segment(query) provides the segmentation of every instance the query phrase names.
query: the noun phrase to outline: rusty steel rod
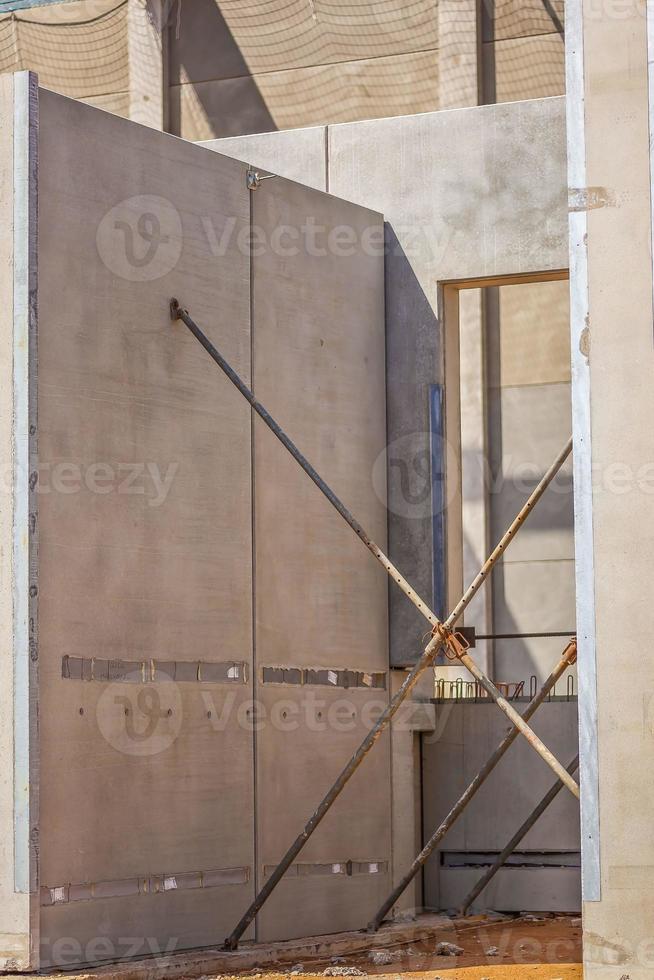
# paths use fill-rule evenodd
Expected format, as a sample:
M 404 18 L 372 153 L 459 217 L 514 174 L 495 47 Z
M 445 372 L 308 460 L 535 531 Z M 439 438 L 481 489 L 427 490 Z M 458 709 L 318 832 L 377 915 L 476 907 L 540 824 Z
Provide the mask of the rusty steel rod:
M 445 643 L 447 635 L 464 611 L 555 476 L 573 448 L 571 438 L 545 474 L 446 621 L 442 623 L 416 593 L 379 547 L 373 541 L 241 379 L 174 297 L 170 302 L 170 313 L 172 321 L 181 320 L 348 524 L 408 597 L 434 627 L 435 634 L 425 648 L 422 655 L 378 720 L 344 768 L 299 835 L 290 847 L 224 944 L 226 949 L 236 949 L 240 937 L 326 814 L 364 758 L 378 739 L 416 683 L 422 671 L 433 664 L 435 657 Z M 514 723 L 560 778 L 568 775 L 547 748 L 468 655 L 462 652 L 459 658 L 493 698 L 501 709 Z M 578 796 L 578 788 L 572 780 L 571 791 Z
M 459 654 L 459 659 L 492 698 L 498 706 L 556 774 L 575 797 L 579 799 L 580 791 L 577 783 L 548 748 L 529 726 L 521 715 L 476 664 L 469 654 L 463 652 Z
M 484 874 L 465 898 L 460 910 L 460 915 L 465 916 L 470 906 L 501 868 L 522 840 L 563 788 L 562 780 L 557 780 L 517 831 L 498 856 L 494 863 Z M 568 773 L 572 774 L 577 770 L 579 763 L 579 756 L 577 755 L 567 768 Z
M 378 930 L 386 915 L 426 862 L 437 846 L 517 738 L 519 731 L 517 727 L 513 727 L 505 736 L 462 794 L 452 807 L 413 862 L 405 875 L 380 907 L 368 926 L 368 932 L 374 932 Z M 544 701 L 552 689 L 568 667 L 574 663 L 576 658 L 576 641 L 570 640 L 561 657 L 538 692 L 526 707 L 522 719 L 528 721 Z
M 181 308 L 178 301 L 174 298 L 170 302 L 171 319 L 182 321 L 249 403 L 254 410 L 298 463 L 304 471 L 379 562 L 391 578 L 434 627 L 440 622 L 436 616 L 405 579 L 378 545 L 373 541 L 347 508 L 331 489 L 266 409 L 255 397 L 251 391 L 193 320 L 185 309 Z

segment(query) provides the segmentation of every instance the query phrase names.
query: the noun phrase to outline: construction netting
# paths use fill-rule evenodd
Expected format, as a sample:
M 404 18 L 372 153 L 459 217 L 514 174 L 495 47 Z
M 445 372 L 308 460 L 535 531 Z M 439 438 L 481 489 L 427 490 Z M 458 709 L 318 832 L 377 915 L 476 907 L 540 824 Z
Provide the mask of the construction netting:
M 71 97 L 87 100 L 119 112 L 123 101 L 127 107 L 129 84 L 127 16 L 128 0 L 73 0 L 73 2 L 57 3 L 12 12 L 0 17 L 0 73 L 29 69 L 38 73 L 40 85 Z

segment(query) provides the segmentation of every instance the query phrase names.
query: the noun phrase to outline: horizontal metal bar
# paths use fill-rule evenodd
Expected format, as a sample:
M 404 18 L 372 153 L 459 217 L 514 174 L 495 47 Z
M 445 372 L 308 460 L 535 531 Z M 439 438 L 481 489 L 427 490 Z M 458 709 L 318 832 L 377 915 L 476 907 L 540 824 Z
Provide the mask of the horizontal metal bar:
M 576 629 L 563 631 L 550 631 L 518 633 L 479 634 L 475 634 L 475 640 L 508 640 L 534 638 L 557 638 L 572 637 L 576 636 Z

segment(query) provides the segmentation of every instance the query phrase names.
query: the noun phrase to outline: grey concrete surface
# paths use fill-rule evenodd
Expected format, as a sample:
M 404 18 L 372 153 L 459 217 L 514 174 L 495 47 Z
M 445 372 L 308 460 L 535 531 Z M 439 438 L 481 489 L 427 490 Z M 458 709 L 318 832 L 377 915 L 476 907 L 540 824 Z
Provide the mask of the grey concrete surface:
M 365 734 L 369 708 L 387 704 L 389 695 L 388 661 L 387 576 L 360 541 L 258 418 L 254 426 L 256 614 L 256 693 L 270 711 L 280 699 L 288 704 L 282 730 L 263 728 L 256 740 L 258 885 L 264 884 L 266 868 L 280 859 Z M 386 548 L 385 471 L 374 486 L 370 476 L 385 444 L 384 255 L 368 255 L 360 245 L 369 229 L 383 237 L 382 216 L 282 178 L 264 181 L 251 197 L 253 226 L 270 242 L 279 228 L 287 229 L 282 248 L 267 247 L 253 260 L 254 392 L 382 548 Z M 352 861 L 385 865 L 386 872 L 349 876 L 344 874 L 288 876 L 260 913 L 256 937 L 262 941 L 364 926 L 391 884 L 390 749 L 388 735 L 375 748 L 297 860 L 301 866 L 318 862 L 333 867 Z M 260 684 L 262 669 L 273 664 L 384 673 L 385 688 L 372 691 Z M 358 244 L 327 248 L 330 230 L 349 228 Z M 320 230 L 314 246 L 299 234 L 308 221 Z M 291 243 L 291 231 L 299 232 L 297 244 Z
M 133 933 L 165 945 L 173 935 L 179 947 L 219 941 L 253 895 L 254 815 L 252 738 L 239 723 L 239 709 L 251 695 L 251 679 L 230 692 L 219 684 L 110 684 L 63 679 L 63 654 L 133 661 L 252 661 L 251 569 L 250 411 L 183 327 L 171 325 L 167 309 L 170 295 L 178 295 L 248 381 L 250 377 L 249 260 L 233 239 L 219 261 L 211 251 L 203 218 L 211 220 L 218 235 L 232 217 L 237 232 L 250 223 L 244 164 L 210 157 L 201 149 L 43 90 L 40 94 L 39 452 L 45 488 L 40 497 L 40 548 L 41 888 L 52 889 L 75 883 L 243 867 L 251 870 L 247 882 L 198 891 L 180 890 L 173 901 L 153 893 L 138 896 L 146 911 L 136 918 L 131 903 L 98 897 L 86 903 L 79 932 L 77 902 L 56 904 L 43 911 L 42 961 L 56 965 L 57 939 L 70 935 L 86 949 L 85 933 L 114 942 Z M 164 500 L 153 497 L 151 483 L 132 493 L 105 475 L 148 463 L 174 475 Z M 58 488 L 53 467 L 62 462 L 81 469 L 82 479 Z M 224 698 L 228 708 L 223 732 L 211 721 L 223 717 Z M 97 485 L 87 477 L 92 466 L 100 466 Z
M 36 205 L 36 117 L 34 111 L 35 80 L 26 73 L 0 77 L 0 219 L 3 229 L 0 245 L 0 299 L 4 313 L 0 355 L 0 443 L 5 466 L 5 489 L 0 498 L 0 645 L 3 676 L 1 703 L 0 749 L 5 766 L 0 783 L 0 830 L 3 843 L 0 853 L 0 966 L 4 969 L 28 970 L 38 963 L 38 902 L 34 890 L 38 861 L 37 838 L 34 833 L 38 810 L 38 773 L 39 757 L 37 717 L 33 708 L 37 667 L 35 656 L 38 579 L 34 561 L 38 531 L 30 517 L 35 511 L 34 488 L 29 488 L 29 474 L 34 462 L 35 446 L 29 373 L 34 340 Z
M 240 136 L 221 140 L 220 152 L 239 160 L 261 166 L 259 160 L 264 159 L 266 170 L 288 179 L 296 181 L 319 190 L 327 191 L 327 127 L 323 126 L 305 128 L 258 134 L 256 137 Z M 211 140 L 199 144 L 213 149 L 214 140 Z
M 434 852 L 425 867 L 425 904 L 434 908 L 453 908 L 483 873 L 484 868 L 442 868 L 441 852 L 499 853 L 554 782 L 550 770 L 523 738 L 518 738 L 443 840 L 441 850 Z M 506 722 L 495 705 L 459 702 L 437 704 L 435 733 L 423 735 L 423 790 L 425 835 L 430 835 L 506 733 Z M 481 893 L 474 909 L 577 911 L 580 903 L 580 868 L 529 869 L 512 868 L 500 873 L 488 894 Z M 579 861 L 579 809 L 572 795 L 564 789 L 525 837 L 519 850 L 530 852 L 569 852 L 569 860 Z M 577 704 L 573 700 L 545 702 L 533 718 L 533 728 L 565 765 L 575 757 L 577 741 Z
M 246 238 L 256 223 L 271 236 L 283 223 L 299 230 L 306 220 L 383 234 L 380 215 L 286 180 L 265 182 L 255 198 L 247 189 L 245 164 L 41 89 L 40 108 L 39 375 L 34 352 L 18 344 L 39 410 L 39 689 L 28 683 L 26 725 L 40 716 L 40 774 L 39 871 L 32 896 L 41 903 L 40 923 L 29 924 L 29 908 L 13 901 L 13 853 L 2 866 L 0 905 L 7 929 L 0 955 L 25 965 L 41 929 L 41 966 L 62 966 L 220 942 L 249 902 L 267 864 L 274 863 L 368 728 L 370 709 L 389 700 L 386 574 L 267 431 L 252 426 L 250 410 L 182 325 L 169 322 L 168 298 L 175 294 L 385 547 L 385 469 L 373 484 L 371 473 L 385 443 L 383 254 L 312 255 L 308 249 L 293 257 L 274 244 L 250 258 Z M 387 889 L 392 867 L 390 741 L 387 735 L 311 845 L 296 881 L 285 883 L 260 928 L 269 939 L 362 926 Z M 290 662 L 303 667 L 346 668 L 383 677 L 381 688 L 314 688 L 318 701 L 338 701 L 338 716 L 308 733 L 272 726 L 255 741 L 252 695 L 276 711 L 284 699 L 310 701 L 308 688 L 265 686 L 257 670 Z M 30 199 L 15 198 L 9 163 L 13 134 L 4 129 L 0 207 L 25 222 Z M 31 305 L 3 273 L 0 288 L 21 300 L 24 323 Z M 12 828 L 15 803 L 6 798 L 0 812 Z M 16 371 L 15 352 L 6 347 L 3 363 Z M 68 670 L 85 662 L 93 680 Z M 7 608 L 2 627 L 17 637 Z M 328 885 L 313 863 L 331 868 Z M 223 675 L 231 663 L 239 672 L 234 681 Z M 27 531 L 16 539 L 26 556 Z M 11 107 L 10 83 L 0 91 Z M 14 522 L 2 512 L 10 538 Z M 27 632 L 21 663 L 28 661 Z
M 574 363 L 573 407 L 582 476 L 575 505 L 579 513 L 578 549 L 583 560 L 577 585 L 579 619 L 584 625 L 581 666 L 584 671 L 583 710 L 580 727 L 582 774 L 582 833 L 587 844 L 584 872 L 584 975 L 590 980 L 602 980 L 617 972 L 641 980 L 652 977 L 651 869 L 654 865 L 654 840 L 649 828 L 654 799 L 652 779 L 654 661 L 647 646 L 652 627 L 652 431 L 647 422 L 652 410 L 652 157 L 648 132 L 652 122 L 652 14 L 631 3 L 618 23 L 605 12 L 598 19 L 585 4 L 572 6 L 574 29 L 569 42 L 572 195 L 582 188 L 571 225 L 572 289 L 575 300 L 572 335 Z M 612 205 L 593 209 L 586 188 L 610 188 Z M 616 643 L 617 620 L 623 623 Z
M 389 496 L 389 541 L 391 557 L 425 599 L 431 600 L 433 571 L 431 502 L 428 493 L 429 475 L 422 466 L 429 453 L 428 385 L 443 381 L 442 311 L 439 307 L 439 282 L 539 272 L 567 267 L 567 233 L 564 101 L 556 98 L 537 101 L 448 111 L 328 126 L 328 187 L 330 192 L 384 213 L 386 221 L 386 291 Z M 293 174 L 298 174 L 300 154 L 308 174 L 320 165 L 321 147 L 310 147 L 299 132 L 248 137 L 237 143 L 239 159 L 247 152 L 253 164 L 272 169 L 281 162 L 274 140 L 282 140 Z M 397 666 L 415 661 L 425 623 L 403 596 L 391 590 L 391 662 Z M 204 145 L 233 154 L 235 142 L 212 141 Z

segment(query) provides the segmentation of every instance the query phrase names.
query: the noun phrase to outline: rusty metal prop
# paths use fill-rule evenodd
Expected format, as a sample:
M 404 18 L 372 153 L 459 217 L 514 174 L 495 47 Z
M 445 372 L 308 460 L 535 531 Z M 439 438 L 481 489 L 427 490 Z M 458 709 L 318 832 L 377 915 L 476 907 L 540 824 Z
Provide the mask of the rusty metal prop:
M 572 438 L 549 468 L 475 578 L 444 623 L 434 614 L 371 538 L 250 390 L 177 300 L 173 297 L 170 302 L 170 316 L 173 321 L 181 320 L 315 484 L 371 552 L 394 581 L 437 631 L 425 648 L 422 655 L 380 717 L 344 768 L 303 829 L 279 863 L 224 944 L 224 949 L 237 949 L 239 939 L 324 817 L 364 758 L 381 735 L 426 668 L 431 666 L 446 641 L 451 654 L 457 650 L 457 658 L 469 671 L 575 796 L 579 797 L 579 788 L 560 763 L 470 657 L 461 641 L 454 639 L 453 627 L 562 466 L 572 450 Z
M 368 926 L 368 932 L 374 932 L 378 930 L 386 915 L 426 862 L 437 846 L 511 746 L 519 734 L 518 730 L 515 726 L 502 740 L 484 765 L 478 772 L 448 813 L 413 862 L 407 872 L 380 907 Z M 576 662 L 577 650 L 576 641 L 571 639 L 553 670 L 540 689 L 525 708 L 523 720 L 527 722 L 547 697 L 549 692 L 566 670 Z M 560 779 L 557 784 L 564 785 Z

